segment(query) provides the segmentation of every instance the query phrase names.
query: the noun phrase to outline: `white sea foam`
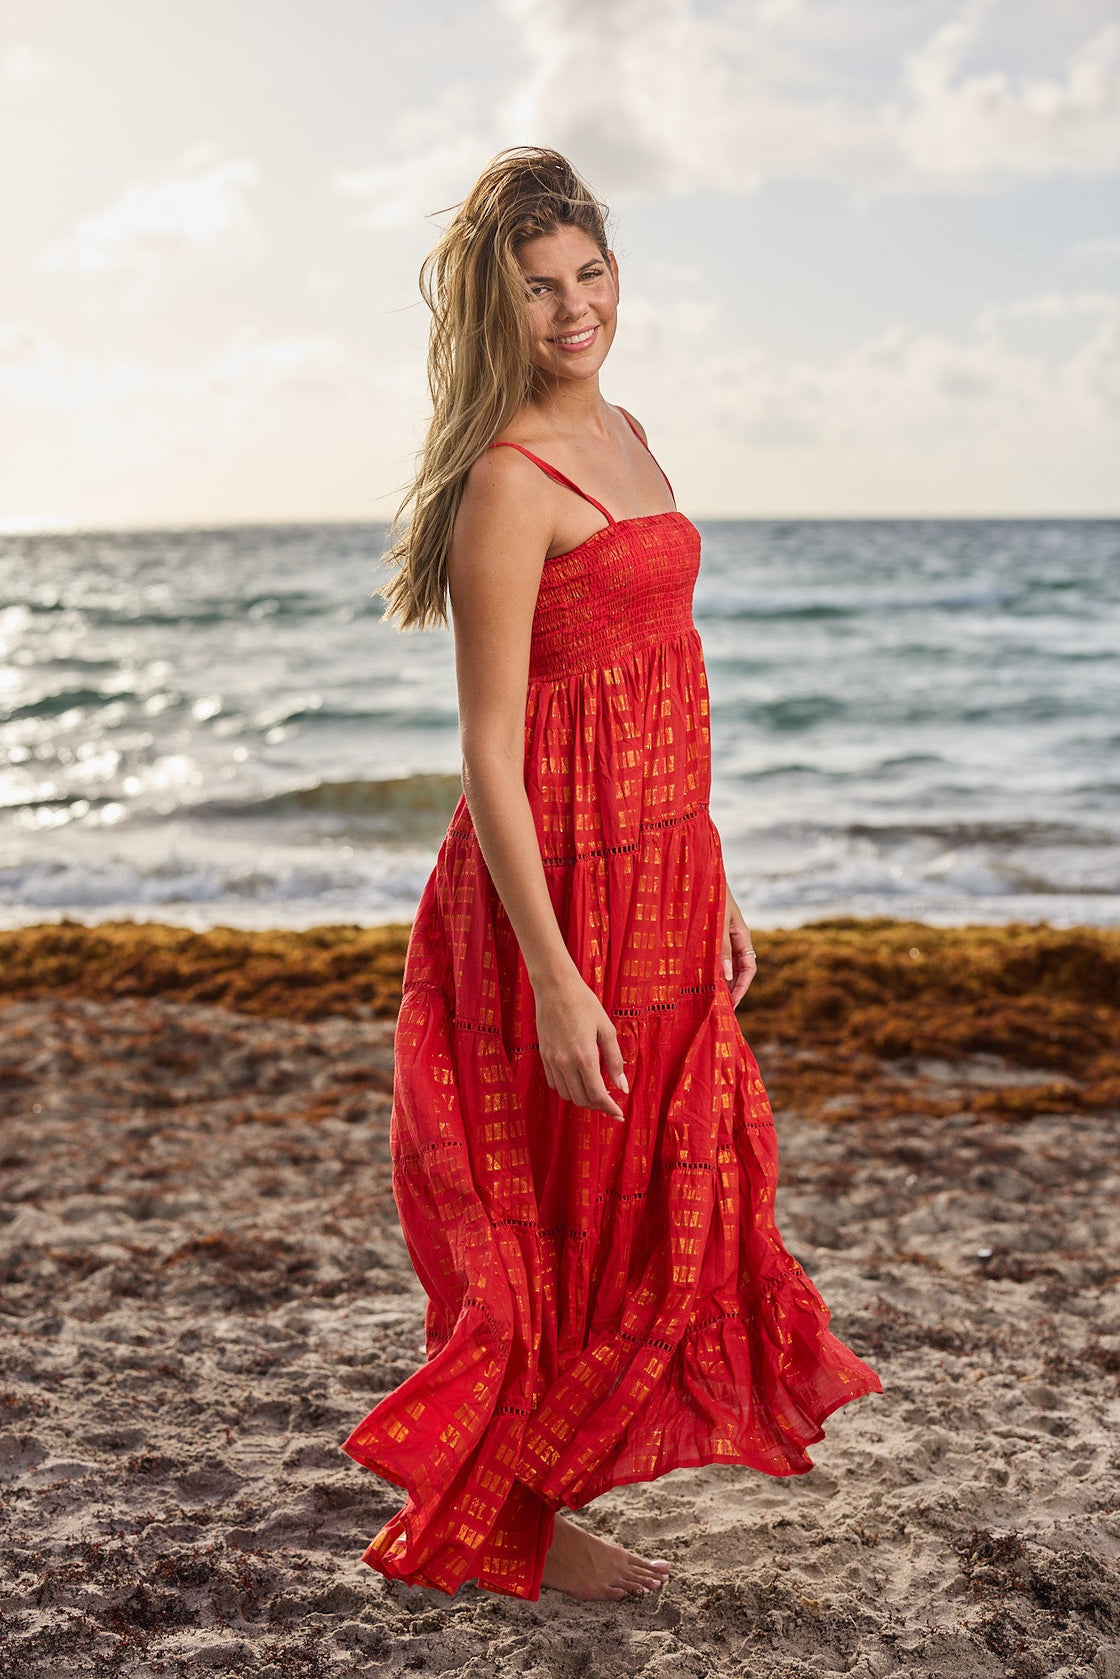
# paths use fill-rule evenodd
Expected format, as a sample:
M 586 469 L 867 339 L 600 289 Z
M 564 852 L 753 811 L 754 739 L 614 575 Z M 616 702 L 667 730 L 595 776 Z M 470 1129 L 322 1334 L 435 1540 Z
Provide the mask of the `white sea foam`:
M 379 619 L 381 528 L 329 526 L 208 531 L 10 535 L 0 540 L 0 922 L 129 914 L 256 925 L 410 918 L 461 790 L 452 635 L 402 635 Z M 761 927 L 837 913 L 919 915 L 938 920 L 1120 921 L 1120 522 L 780 522 L 706 524 L 695 610 L 712 694 L 713 813 L 733 890 Z

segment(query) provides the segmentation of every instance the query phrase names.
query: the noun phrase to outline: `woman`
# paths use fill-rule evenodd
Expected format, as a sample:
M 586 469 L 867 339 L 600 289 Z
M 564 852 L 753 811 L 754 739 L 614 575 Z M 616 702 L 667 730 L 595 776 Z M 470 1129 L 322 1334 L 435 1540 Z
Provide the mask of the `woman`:
M 598 203 L 564 158 L 549 150 L 513 147 L 494 158 L 458 209 L 420 276 L 433 316 L 429 377 L 434 412 L 404 534 L 388 556 L 400 569 L 382 592 L 404 628 L 442 622 L 451 599 L 464 786 L 411 929 L 397 1029 L 391 1134 L 395 1192 L 409 1252 L 428 1297 L 425 1364 L 353 1429 L 343 1449 L 409 1495 L 363 1556 L 386 1576 L 454 1592 L 462 1582 L 534 1600 L 544 1584 L 583 1599 L 617 1599 L 663 1585 L 669 1567 L 599 1539 L 565 1517 L 611 1487 L 710 1462 L 741 1463 L 777 1476 L 806 1472 L 823 1417 L 848 1400 L 881 1388 L 877 1375 L 829 1332 L 825 1303 L 773 1228 L 776 1152 L 770 1104 L 734 1012 L 756 973 L 750 932 L 726 884 L 718 834 L 708 814 L 710 755 L 706 670 L 690 611 L 700 543 L 632 417 L 603 399 L 598 376 L 615 334 L 620 281 Z

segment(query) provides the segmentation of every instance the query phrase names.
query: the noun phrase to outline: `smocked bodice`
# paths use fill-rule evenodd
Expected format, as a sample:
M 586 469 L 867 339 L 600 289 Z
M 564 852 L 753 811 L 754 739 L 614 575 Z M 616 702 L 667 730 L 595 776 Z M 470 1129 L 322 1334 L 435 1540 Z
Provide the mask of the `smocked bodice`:
M 692 611 L 693 592 L 700 565 L 700 537 L 694 525 L 679 511 L 615 522 L 569 552 L 549 560 L 544 564 L 533 623 L 529 671 L 530 683 L 555 681 L 622 661 L 639 648 L 676 639 L 694 630 Z

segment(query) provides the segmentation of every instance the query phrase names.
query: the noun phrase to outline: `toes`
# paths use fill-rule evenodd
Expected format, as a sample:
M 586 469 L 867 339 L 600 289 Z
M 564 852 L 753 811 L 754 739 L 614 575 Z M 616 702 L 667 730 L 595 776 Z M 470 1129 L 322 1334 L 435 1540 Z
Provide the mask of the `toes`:
M 628 1572 L 631 1576 L 639 1578 L 651 1584 L 661 1584 L 665 1577 L 665 1572 L 652 1563 L 640 1558 L 633 1558 Z
M 629 1574 L 626 1579 L 626 1583 L 630 1590 L 645 1594 L 652 1590 L 658 1582 L 653 1577 L 636 1574 Z

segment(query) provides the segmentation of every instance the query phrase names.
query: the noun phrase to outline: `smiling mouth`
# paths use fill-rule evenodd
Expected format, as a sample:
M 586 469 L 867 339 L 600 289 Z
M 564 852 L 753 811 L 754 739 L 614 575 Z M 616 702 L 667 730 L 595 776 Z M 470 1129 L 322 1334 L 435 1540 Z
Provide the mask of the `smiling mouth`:
M 580 350 L 589 346 L 594 340 L 598 331 L 598 326 L 593 326 L 579 332 L 555 337 L 551 341 L 562 349 L 569 351 Z

